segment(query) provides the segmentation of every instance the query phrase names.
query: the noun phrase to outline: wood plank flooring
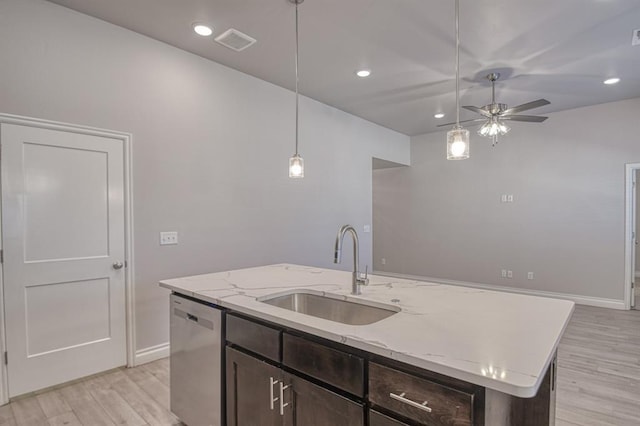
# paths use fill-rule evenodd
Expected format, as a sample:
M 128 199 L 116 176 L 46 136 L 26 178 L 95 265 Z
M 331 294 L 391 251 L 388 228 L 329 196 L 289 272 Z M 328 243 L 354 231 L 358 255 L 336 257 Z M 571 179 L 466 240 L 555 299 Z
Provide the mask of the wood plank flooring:
M 577 306 L 569 326 L 560 344 L 558 358 L 557 425 L 568 426 L 578 425 L 591 426 L 636 426 L 640 425 L 640 311 L 622 311 L 583 306 Z
M 640 311 L 618 311 L 592 307 L 578 306 L 559 348 L 558 361 L 557 426 L 640 426 Z M 15 400 L 0 408 L 0 426 L 43 425 L 57 426 L 125 425 L 139 426 L 182 425 L 169 411 L 169 367 L 168 358 L 131 369 L 120 369 L 47 391 Z
M 112 426 L 116 425 L 143 426 L 183 425 L 169 410 L 169 385 L 168 378 L 169 364 L 168 359 L 163 359 L 131 369 L 122 368 L 56 388 L 32 395 L 15 399 L 10 404 L 0 407 L 0 426 L 63 426 Z

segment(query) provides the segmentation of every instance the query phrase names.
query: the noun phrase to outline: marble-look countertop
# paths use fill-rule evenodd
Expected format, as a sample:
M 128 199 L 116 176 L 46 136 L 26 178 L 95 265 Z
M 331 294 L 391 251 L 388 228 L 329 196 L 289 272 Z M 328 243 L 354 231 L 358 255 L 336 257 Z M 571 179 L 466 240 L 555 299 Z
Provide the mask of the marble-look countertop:
M 243 313 L 422 368 L 519 397 L 535 396 L 574 309 L 574 303 L 569 301 L 373 275 L 360 296 L 351 296 L 351 273 L 347 272 L 286 264 L 279 264 L 161 281 L 161 287 Z M 271 294 L 289 292 L 294 289 L 307 289 L 396 306 L 402 311 L 371 325 L 347 325 L 298 313 L 264 303 L 257 299 Z

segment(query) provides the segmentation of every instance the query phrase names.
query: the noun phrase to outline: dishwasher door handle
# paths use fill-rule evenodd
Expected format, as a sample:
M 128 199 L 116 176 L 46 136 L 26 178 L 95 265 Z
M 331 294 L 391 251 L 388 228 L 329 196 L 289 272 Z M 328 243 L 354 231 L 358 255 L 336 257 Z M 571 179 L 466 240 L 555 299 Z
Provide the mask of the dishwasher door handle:
M 178 308 L 174 307 L 173 312 L 175 316 L 188 320 L 198 325 L 212 330 L 216 330 L 214 323 L 210 320 L 203 316 L 199 317 L 183 310 Z

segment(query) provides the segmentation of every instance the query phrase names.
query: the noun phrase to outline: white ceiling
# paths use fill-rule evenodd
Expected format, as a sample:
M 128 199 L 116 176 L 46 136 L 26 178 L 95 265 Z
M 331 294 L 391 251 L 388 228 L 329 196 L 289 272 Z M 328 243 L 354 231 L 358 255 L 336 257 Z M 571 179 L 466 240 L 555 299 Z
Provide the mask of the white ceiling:
M 454 120 L 455 113 L 454 80 L 455 46 L 454 0 L 306 0 L 300 7 L 300 91 L 305 95 L 402 133 L 413 135 L 434 131 L 437 124 Z M 461 0 L 461 46 L 462 104 L 482 106 L 490 100 L 490 85 L 482 78 L 490 71 L 499 70 L 504 75 L 497 87 L 497 100 L 513 106 L 539 98 L 547 98 L 552 104 L 526 113 L 538 114 L 640 96 L 640 46 L 631 46 L 632 30 L 640 28 L 640 0 Z M 159 40 L 289 89 L 294 88 L 294 5 L 287 0 L 49 0 Z M 232 27 L 256 38 L 258 42 L 243 52 L 234 52 L 214 42 L 213 38 Z M 191 26 L 195 21 L 214 26 L 214 36 L 204 39 L 193 32 Z M 604 86 L 601 81 L 610 76 L 619 76 L 622 80 L 617 86 Z M 355 77 L 355 71 L 361 68 L 371 68 L 372 76 L 366 79 Z M 473 113 L 463 110 L 461 119 L 477 118 Z M 432 117 L 440 110 L 448 115 L 441 121 Z M 529 123 L 511 123 L 515 126 L 537 126 Z

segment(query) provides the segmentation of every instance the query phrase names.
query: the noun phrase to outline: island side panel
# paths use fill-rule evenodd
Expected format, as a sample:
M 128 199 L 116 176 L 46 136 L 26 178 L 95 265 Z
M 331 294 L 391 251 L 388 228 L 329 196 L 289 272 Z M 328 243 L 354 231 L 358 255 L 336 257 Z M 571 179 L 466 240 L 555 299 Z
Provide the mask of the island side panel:
M 495 426 L 555 426 L 557 363 L 557 352 L 546 372 L 536 396 L 531 398 L 520 398 L 486 388 L 486 401 L 485 424 Z

